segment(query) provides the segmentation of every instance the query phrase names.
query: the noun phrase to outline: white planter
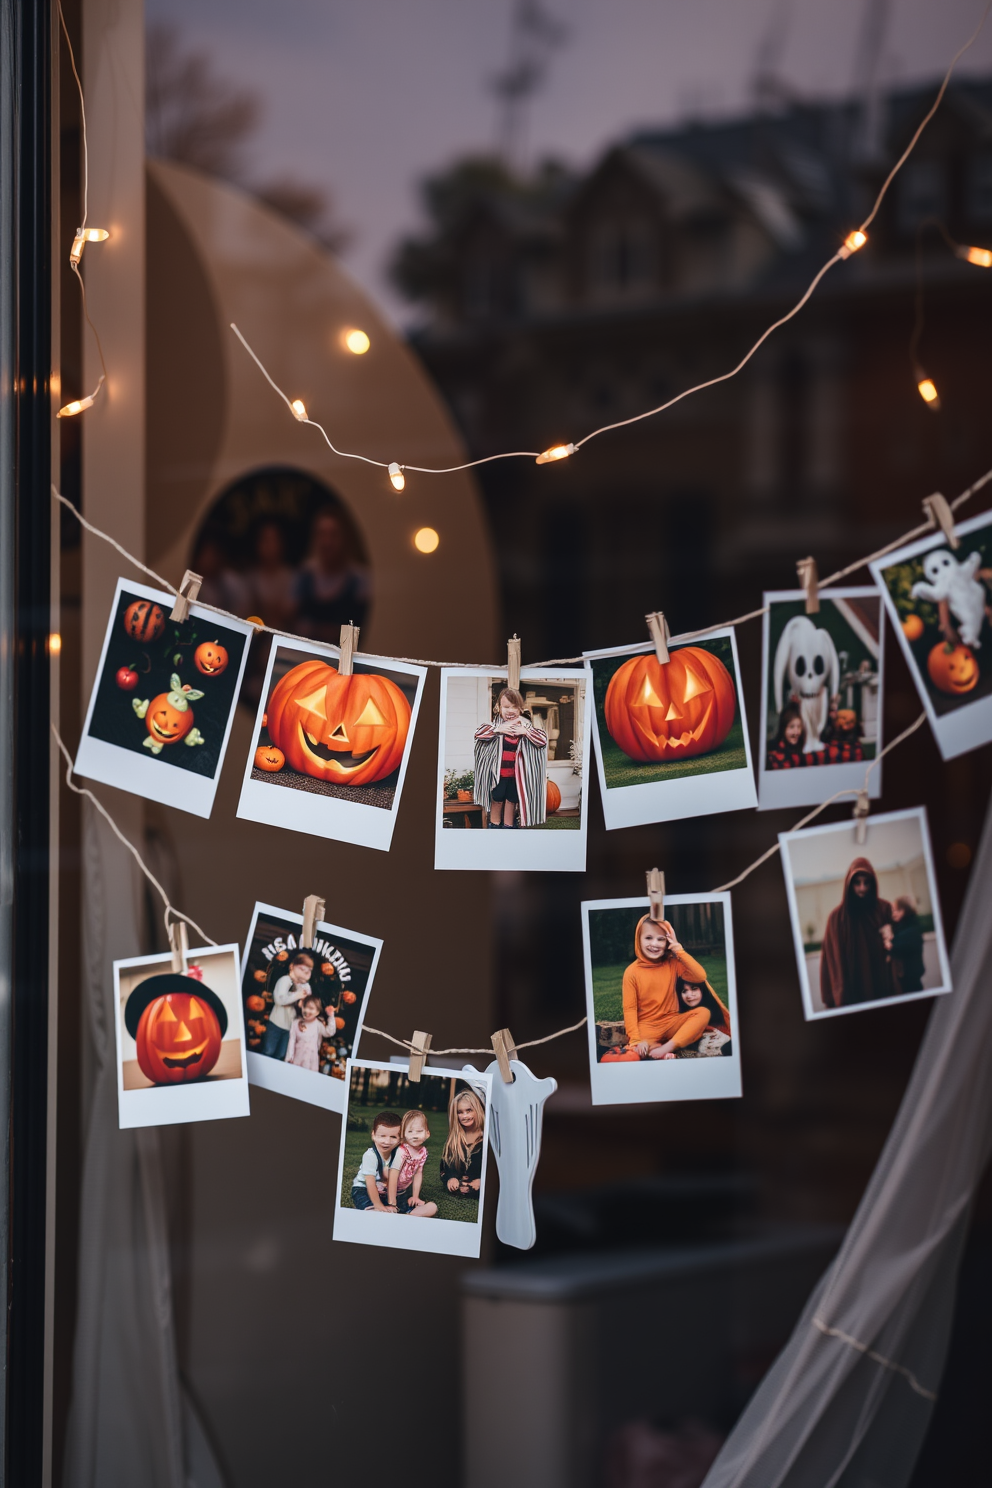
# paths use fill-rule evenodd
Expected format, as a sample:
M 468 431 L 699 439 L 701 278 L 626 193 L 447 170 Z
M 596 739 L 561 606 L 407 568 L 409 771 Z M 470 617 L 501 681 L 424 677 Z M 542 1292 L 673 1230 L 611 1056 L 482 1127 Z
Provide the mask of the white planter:
M 548 778 L 556 784 L 561 793 L 561 805 L 559 809 L 575 809 L 579 807 L 581 778 L 573 773 L 573 762 L 567 759 L 549 761 L 547 765 Z

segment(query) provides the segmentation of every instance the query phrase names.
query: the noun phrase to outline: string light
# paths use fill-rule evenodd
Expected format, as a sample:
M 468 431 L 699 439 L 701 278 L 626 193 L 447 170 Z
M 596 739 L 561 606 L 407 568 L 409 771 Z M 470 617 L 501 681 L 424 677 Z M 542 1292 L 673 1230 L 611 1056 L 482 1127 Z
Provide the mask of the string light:
M 62 638 L 59 632 L 52 632 L 47 639 L 47 650 L 49 655 L 53 657 L 60 655 L 62 647 Z
M 559 461 L 568 457 L 576 451 L 576 446 L 570 443 L 552 446 L 536 456 L 535 463 L 539 465 Z
M 917 389 L 924 402 L 931 410 L 936 411 L 940 409 L 940 401 L 937 387 L 931 378 L 924 374 L 921 370 L 917 368 Z
M 983 268 L 992 268 L 992 250 L 976 246 L 955 245 L 955 251 L 957 256 L 967 262 Z
M 296 419 L 301 422 L 308 422 L 308 418 L 306 408 L 301 399 L 293 399 L 290 405 L 292 411 Z
M 846 259 L 859 250 L 867 243 L 868 239 L 867 233 L 860 229 L 849 232 L 838 252 L 838 257 Z
M 343 332 L 342 338 L 345 348 L 354 355 L 364 355 L 370 348 L 371 343 L 369 337 L 362 329 L 352 328 Z
M 99 242 L 106 241 L 110 235 L 107 230 L 100 228 L 87 228 L 79 227 L 76 232 L 70 252 L 69 259 L 71 265 L 78 265 L 81 259 L 86 242 Z
M 96 393 L 71 401 L 59 409 L 56 417 L 60 419 L 76 416 L 94 405 Z M 102 385 L 103 380 L 101 376 L 100 383 Z
M 431 527 L 422 527 L 414 535 L 413 542 L 416 549 L 423 554 L 433 553 L 439 545 L 440 539 L 436 530 Z
M 405 477 L 402 469 L 398 463 L 394 461 L 389 464 L 388 469 L 388 474 L 392 485 L 397 492 L 401 492 L 405 487 Z

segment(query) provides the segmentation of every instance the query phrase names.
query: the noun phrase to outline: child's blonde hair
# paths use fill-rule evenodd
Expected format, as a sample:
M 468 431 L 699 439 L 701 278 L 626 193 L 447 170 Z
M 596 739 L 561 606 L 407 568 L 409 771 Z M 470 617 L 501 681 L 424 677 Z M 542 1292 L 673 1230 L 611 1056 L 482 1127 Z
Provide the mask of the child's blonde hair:
M 402 1117 L 400 1133 L 400 1141 L 405 1142 L 409 1127 L 416 1122 L 422 1122 L 430 1137 L 430 1126 L 427 1117 L 422 1110 L 408 1110 Z
M 485 1109 L 479 1096 L 472 1089 L 464 1088 L 452 1095 L 448 1105 L 448 1135 L 443 1151 L 442 1160 L 449 1166 L 467 1166 L 476 1143 L 469 1144 L 466 1134 L 457 1119 L 457 1107 L 463 1103 L 470 1104 L 475 1118 L 475 1128 L 480 1137 L 484 1131 Z
M 523 696 L 517 689 L 506 687 L 500 691 L 496 700 L 495 711 L 497 715 L 500 713 L 500 707 L 504 697 L 508 700 L 512 706 L 523 712 L 525 704 Z

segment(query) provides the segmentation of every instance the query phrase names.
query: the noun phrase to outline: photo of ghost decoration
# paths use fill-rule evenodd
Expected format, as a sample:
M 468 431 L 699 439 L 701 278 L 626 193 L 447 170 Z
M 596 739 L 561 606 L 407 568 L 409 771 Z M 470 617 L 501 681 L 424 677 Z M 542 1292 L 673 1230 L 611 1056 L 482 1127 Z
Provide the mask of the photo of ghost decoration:
M 776 650 L 774 664 L 774 692 L 776 708 L 780 714 L 785 703 L 794 700 L 800 712 L 804 733 L 802 748 L 804 753 L 821 753 L 825 747 L 822 736 L 829 722 L 831 699 L 838 695 L 840 684 L 840 662 L 834 642 L 827 630 L 817 627 L 807 615 L 794 616 L 784 628 Z

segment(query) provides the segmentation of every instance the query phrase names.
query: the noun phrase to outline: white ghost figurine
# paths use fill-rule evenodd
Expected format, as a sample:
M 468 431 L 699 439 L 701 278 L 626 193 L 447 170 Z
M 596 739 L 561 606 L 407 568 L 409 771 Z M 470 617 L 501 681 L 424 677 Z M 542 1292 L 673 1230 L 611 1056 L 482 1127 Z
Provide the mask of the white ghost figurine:
M 948 549 L 938 549 L 928 553 L 923 563 L 926 580 L 913 583 L 911 597 L 924 599 L 937 603 L 945 600 L 956 622 L 961 641 L 966 646 L 976 649 L 980 647 L 980 635 L 986 608 L 985 586 L 975 577 L 981 563 L 981 555 L 976 550 L 960 563 Z
M 485 1072 L 492 1076 L 489 1118 L 489 1135 L 500 1178 L 496 1223 L 496 1235 L 505 1244 L 526 1250 L 535 1245 L 536 1231 L 532 1201 L 532 1186 L 540 1152 L 544 1103 L 557 1088 L 557 1081 L 550 1077 L 539 1079 L 518 1059 L 510 1061 L 515 1080 L 507 1084 L 500 1074 L 498 1062 L 493 1060 Z M 469 1064 L 462 1071 L 469 1077 L 478 1072 Z
M 840 672 L 839 660 L 833 640 L 828 631 L 815 626 L 807 615 L 799 615 L 789 620 L 782 633 L 775 653 L 774 670 L 774 693 L 776 709 L 781 714 L 784 701 L 790 696 L 796 697 L 804 725 L 805 734 L 803 752 L 820 752 L 825 748 L 820 736 L 828 721 L 830 699 L 838 693 Z M 787 679 L 788 690 L 783 689 Z

